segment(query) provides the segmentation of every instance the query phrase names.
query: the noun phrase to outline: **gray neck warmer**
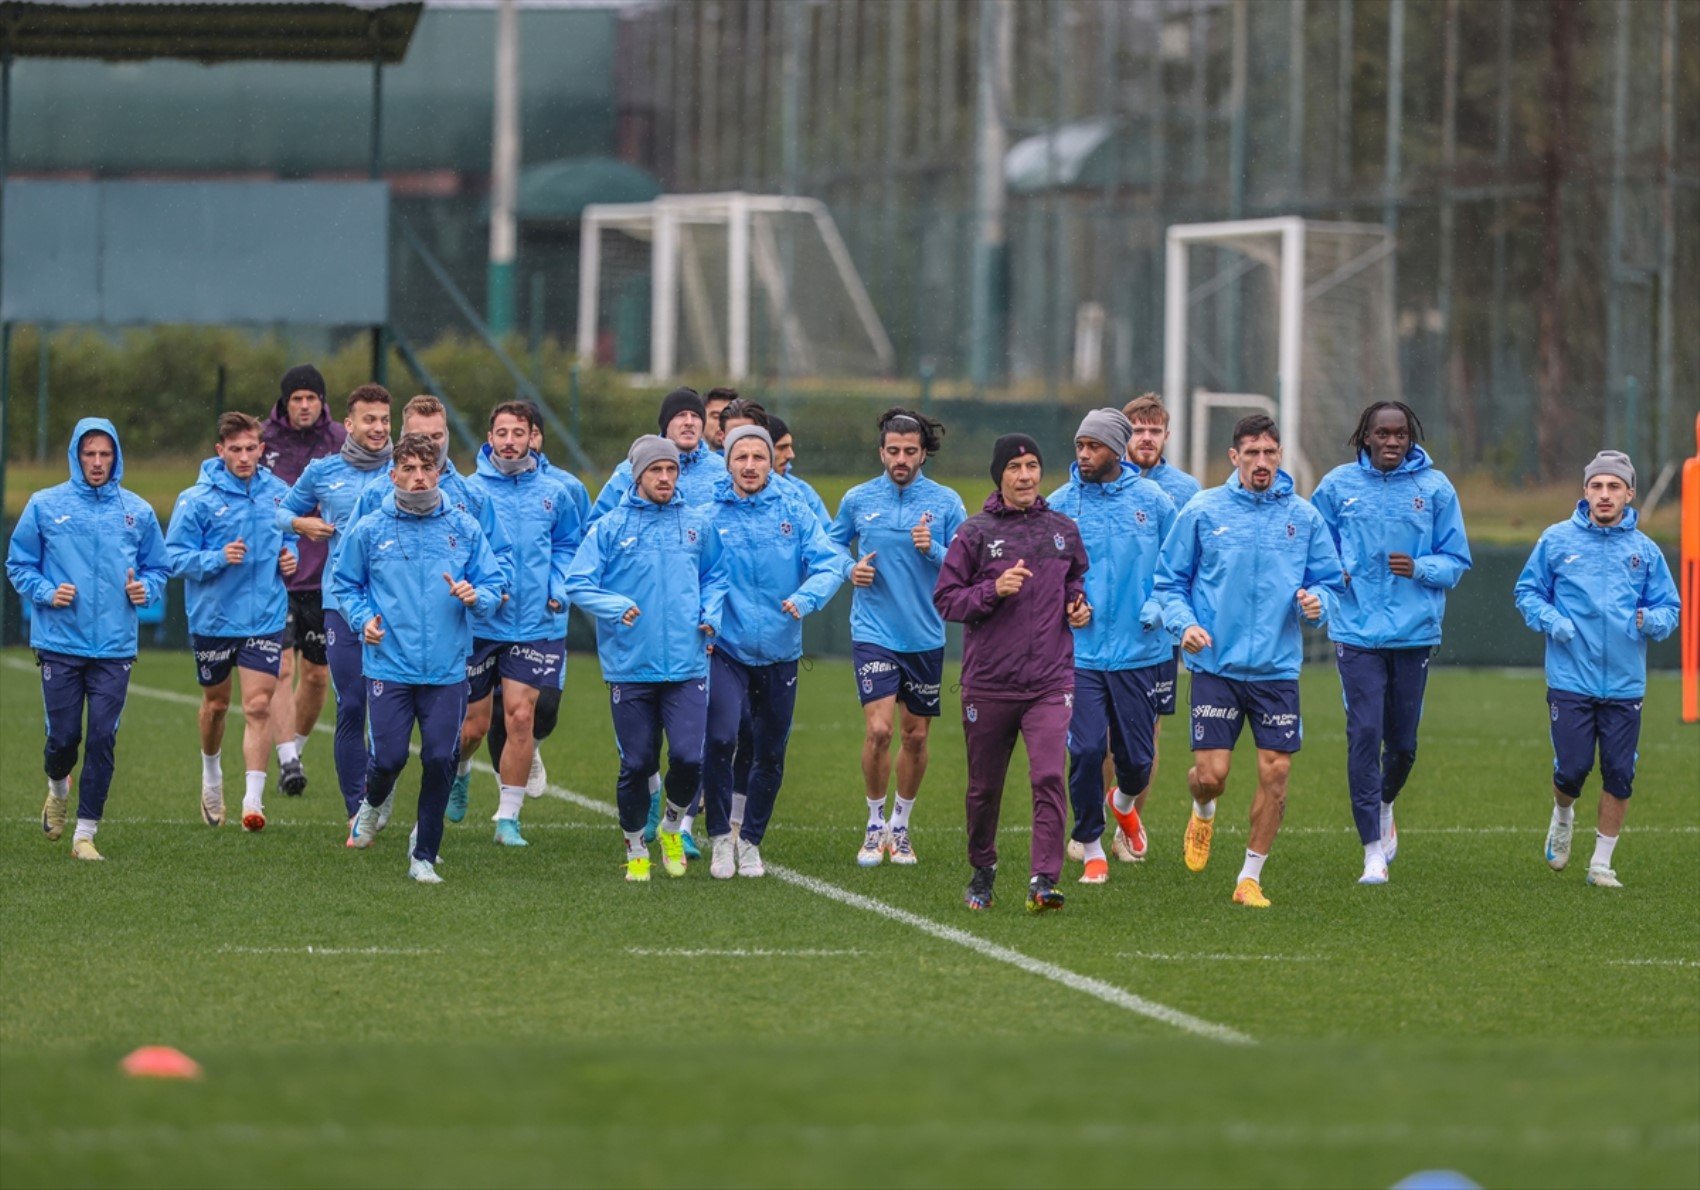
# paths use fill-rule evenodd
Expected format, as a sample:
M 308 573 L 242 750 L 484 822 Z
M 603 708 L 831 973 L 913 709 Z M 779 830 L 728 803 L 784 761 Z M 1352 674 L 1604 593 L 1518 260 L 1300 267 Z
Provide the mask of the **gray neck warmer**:
M 514 477 L 536 469 L 536 458 L 529 452 L 517 459 L 512 460 L 506 459 L 492 451 L 490 457 L 493 466 L 503 475 L 509 477 Z
M 426 516 L 436 512 L 442 501 L 441 489 L 435 487 L 428 490 L 415 492 L 395 488 L 394 496 L 397 508 L 402 512 L 417 516 Z
M 385 466 L 390 462 L 393 451 L 393 441 L 387 440 L 381 450 L 374 452 L 359 444 L 352 435 L 345 439 L 340 451 L 342 457 L 352 466 L 359 470 L 370 471 Z

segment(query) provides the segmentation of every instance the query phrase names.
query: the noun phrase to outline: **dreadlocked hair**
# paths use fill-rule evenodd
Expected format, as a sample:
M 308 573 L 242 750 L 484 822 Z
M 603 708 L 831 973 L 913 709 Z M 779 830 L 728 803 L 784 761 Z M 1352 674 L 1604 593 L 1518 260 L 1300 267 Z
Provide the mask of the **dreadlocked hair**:
M 1405 416 L 1413 445 L 1421 442 L 1423 437 L 1422 423 L 1413 409 L 1401 401 L 1377 401 L 1365 408 L 1348 442 L 1355 452 L 1367 450 L 1367 437 L 1376 414 L 1385 410 L 1396 410 Z

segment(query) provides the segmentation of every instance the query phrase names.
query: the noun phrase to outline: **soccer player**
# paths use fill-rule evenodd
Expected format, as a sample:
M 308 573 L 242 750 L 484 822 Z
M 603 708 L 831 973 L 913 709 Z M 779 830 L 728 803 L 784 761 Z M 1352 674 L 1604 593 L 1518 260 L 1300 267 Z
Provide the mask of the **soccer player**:
M 589 508 L 588 492 L 573 476 L 556 468 L 543 473 L 531 448 L 534 411 L 525 401 L 512 401 L 497 405 L 491 413 L 486 444 L 480 450 L 473 484 L 483 492 L 510 547 L 510 596 L 498 607 L 473 617 L 474 646 L 467 667 L 470 688 L 468 710 L 461 737 L 461 756 L 473 756 L 490 728 L 494 685 L 501 684 L 505 735 L 498 776 L 500 795 L 493 840 L 506 846 L 526 846 L 518 821 L 535 750 L 533 723 L 540 690 L 562 688 L 566 663 L 567 601 L 564 578 L 585 531 Z M 447 811 L 449 821 L 459 822 L 466 813 L 468 780 L 457 772 Z
M 1589 885 L 1614 889 L 1622 887 L 1611 864 L 1633 786 L 1645 682 L 1646 641 L 1664 639 L 1678 626 L 1680 597 L 1663 554 L 1636 526 L 1634 466 L 1626 453 L 1604 449 L 1585 467 L 1583 496 L 1569 519 L 1548 528 L 1542 534 L 1515 586 L 1516 604 L 1528 626 L 1546 636 L 1545 666 L 1554 753 L 1553 810 L 1545 847 L 1546 862 L 1556 872 L 1568 866 L 1576 805 L 1597 753 L 1602 778 L 1595 846 L 1586 877 Z
M 832 519 L 823 501 L 812 485 L 795 472 L 793 465 L 797 455 L 794 436 L 786 421 L 770 413 L 768 417 L 768 430 L 775 443 L 775 471 L 788 480 L 800 490 L 811 509 L 824 524 L 829 524 Z
M 626 461 L 635 481 L 618 507 L 591 526 L 567 574 L 568 598 L 597 621 L 598 652 L 604 679 L 609 684 L 613 724 L 620 757 L 617 796 L 620 825 L 626 841 L 627 881 L 648 882 L 651 866 L 644 830 L 649 801 L 648 778 L 658 771 L 663 732 L 668 742 L 665 806 L 659 834 L 665 872 L 677 878 L 687 871 L 681 822 L 700 785 L 708 700 L 708 651 L 720 625 L 726 590 L 718 534 L 710 531 L 705 511 L 688 505 L 678 490 L 679 447 L 667 438 L 647 434 L 634 440 Z
M 707 510 L 709 531 L 718 537 L 727 588 L 720 628 L 711 656 L 706 746 L 703 779 L 711 844 L 711 877 L 764 876 L 760 847 L 780 785 L 796 696 L 797 664 L 802 654 L 801 619 L 825 606 L 848 576 L 850 559 L 828 539 L 823 524 L 799 498 L 774 483 L 773 444 L 766 429 L 753 425 L 730 429 L 724 441 L 729 477 L 718 486 L 716 502 Z M 747 749 L 752 766 L 735 846 L 731 815 L 734 792 L 734 755 Z M 750 719 L 750 744 L 740 743 L 742 722 Z
M 1208 862 L 1218 796 L 1225 790 L 1235 743 L 1249 719 L 1257 749 L 1258 787 L 1251 811 L 1249 843 L 1232 898 L 1235 903 L 1263 909 L 1271 904 L 1261 889 L 1261 873 L 1284 814 L 1291 757 L 1303 744 L 1298 680 L 1303 652 L 1300 624 L 1320 625 L 1337 605 L 1344 578 L 1326 525 L 1313 506 L 1295 494 L 1292 478 L 1280 466 L 1282 452 L 1277 425 L 1264 415 L 1249 415 L 1235 425 L 1229 458 L 1235 469 L 1226 484 L 1200 493 L 1186 504 L 1164 543 L 1154 590 L 1169 631 L 1180 639 L 1190 670 L 1193 764 L 1187 777 L 1194 804 L 1185 835 L 1184 854 L 1187 869 L 1200 873 Z
M 958 493 L 923 476 L 924 463 L 940 449 L 943 426 L 929 416 L 895 406 L 878 420 L 879 455 L 884 474 L 848 490 L 828 533 L 846 551 L 857 541 L 859 554 L 850 575 L 853 592 L 851 614 L 852 657 L 866 726 L 861 756 L 868 820 L 856 862 L 863 867 L 877 866 L 886 856 L 899 865 L 918 861 L 909 836 L 909 818 L 927 766 L 930 722 L 939 715 L 945 628 L 932 596 L 948 546 L 967 515 Z M 903 703 L 896 777 L 896 802 L 888 822 L 885 817 L 892 767 L 891 750 L 898 700 Z
M 337 603 L 331 577 L 341 540 L 334 535 L 355 523 L 361 495 L 367 484 L 381 480 L 389 473 L 392 448 L 390 435 L 391 395 L 382 386 L 367 383 L 352 390 L 347 399 L 346 436 L 337 454 L 311 461 L 291 489 L 280 509 L 280 523 L 308 541 L 328 543 L 328 557 L 320 590 L 325 620 L 327 658 L 336 699 L 336 720 L 333 752 L 339 784 L 351 825 L 362 798 L 367 765 L 365 741 L 365 683 L 361 670 L 361 644 L 358 633 L 344 618 Z
M 1073 629 L 1086 628 L 1094 615 L 1083 588 L 1089 559 L 1075 522 L 1049 507 L 1041 494 L 1042 460 L 1037 444 L 1025 434 L 1008 434 L 995 441 L 990 471 L 996 487 L 981 509 L 955 532 L 932 598 L 943 618 L 965 624 L 962 693 L 968 774 L 966 805 L 969 861 L 974 873 L 963 897 L 968 908 L 981 911 L 994 903 L 997 827 L 1008 766 L 1018 735 L 1027 748 L 1033 807 L 1027 909 L 1032 912 L 1062 909 L 1065 897 L 1056 887 L 1063 863 L 1066 816 L 1064 768 L 1075 686 Z M 1105 724 L 1096 725 L 1097 740 L 1105 738 Z
M 726 430 L 722 427 L 720 413 L 726 406 L 741 399 L 737 389 L 725 387 L 711 388 L 703 397 L 705 429 L 704 436 L 710 449 L 717 454 L 723 454 L 723 444 Z
M 1076 521 L 1091 566 L 1085 578 L 1086 599 L 1094 614 L 1088 624 L 1074 632 L 1074 702 L 1068 735 L 1069 791 L 1075 822 L 1072 839 L 1081 845 L 1085 868 L 1080 883 L 1099 884 L 1108 880 L 1109 864 L 1102 845 L 1106 801 L 1125 838 L 1144 837 L 1134 792 L 1145 788 L 1153 761 L 1159 688 L 1172 655 L 1172 639 L 1161 631 L 1160 611 L 1151 597 L 1161 543 L 1177 516 L 1171 498 L 1124 459 L 1132 425 L 1118 409 L 1095 409 L 1084 418 L 1075 436 L 1075 461 L 1070 480 L 1049 497 L 1049 508 Z M 1103 769 L 1108 754 L 1117 778 L 1107 799 Z
M 726 474 L 723 458 L 711 449 L 703 437 L 706 415 L 703 401 L 693 389 L 682 386 L 669 393 L 662 401 L 658 418 L 661 434 L 674 443 L 679 452 L 676 490 L 687 505 L 695 507 L 712 501 L 715 484 Z M 628 460 L 620 463 L 597 498 L 591 513 L 592 522 L 619 506 L 634 484 Z
M 325 543 L 300 537 L 296 544 L 300 563 L 285 580 L 289 601 L 278 680 L 271 707 L 280 771 L 280 787 L 287 796 L 300 796 L 308 786 L 301 753 L 324 707 L 329 685 L 321 586 L 328 550 Z M 262 464 L 288 486 L 294 484 L 312 460 L 336 454 L 346 437 L 346 429 L 329 415 L 324 379 L 316 367 L 306 363 L 287 370 L 280 383 L 280 396 L 262 427 Z
M 9 582 L 31 606 L 31 641 L 40 669 L 46 725 L 44 764 L 49 786 L 40 828 L 49 841 L 61 839 L 67 817 L 70 777 L 87 732 L 71 854 L 82 861 L 104 859 L 93 844 L 113 777 L 115 740 L 137 646 L 137 609 L 162 596 L 171 571 L 157 517 L 145 501 L 122 488 L 123 463 L 117 430 L 106 418 L 82 418 L 75 426 L 68 450 L 69 480 L 31 495 L 11 535 L 6 566 Z
M 442 883 L 436 867 L 466 701 L 465 661 L 472 644 L 471 614 L 489 614 L 501 601 L 507 579 L 475 518 L 447 503 L 440 488 L 441 466 L 437 446 L 424 435 L 405 435 L 394 448 L 391 471 L 393 487 L 379 509 L 342 531 L 344 539 L 332 563 L 333 587 L 344 618 L 360 631 L 370 724 L 369 770 L 348 842 L 352 848 L 368 848 L 377 833 L 381 807 L 390 803 L 397 779 L 406 762 L 415 723 L 419 726 L 422 769 L 417 821 L 409 853 L 409 877 L 423 884 Z
M 1357 458 L 1328 472 L 1311 497 L 1337 548 L 1346 579 L 1344 591 L 1327 629 L 1335 647 L 1347 718 L 1348 772 L 1352 812 L 1365 851 L 1361 884 L 1384 884 L 1398 845 L 1393 806 L 1413 767 L 1430 655 L 1439 643 L 1447 591 L 1456 585 L 1473 564 L 1456 491 L 1420 444 L 1423 427 L 1413 410 L 1400 402 L 1380 401 L 1366 407 L 1350 440 Z
M 254 833 L 266 827 L 263 802 L 272 736 L 272 702 L 279 679 L 289 598 L 284 580 L 298 569 L 295 534 L 278 524 L 278 511 L 290 488 L 259 463 L 263 449 L 258 420 L 242 412 L 226 412 L 218 418 L 215 457 L 203 462 L 197 483 L 178 495 L 165 540 L 173 572 L 186 578 L 190 641 L 202 694 L 199 716 L 201 763 L 200 814 L 208 826 L 221 827 L 225 817 L 221 752 L 232 687 L 232 668 L 241 674 L 245 779 L 241 826 Z

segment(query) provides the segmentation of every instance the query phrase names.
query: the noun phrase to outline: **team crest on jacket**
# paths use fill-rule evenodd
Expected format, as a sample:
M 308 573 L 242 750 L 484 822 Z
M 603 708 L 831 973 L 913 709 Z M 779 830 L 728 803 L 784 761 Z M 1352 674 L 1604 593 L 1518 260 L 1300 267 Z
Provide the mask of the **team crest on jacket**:
M 447 545 L 450 550 L 454 550 L 458 548 L 458 539 L 456 535 L 450 534 L 447 539 Z
M 1416 511 L 1422 511 L 1425 506 L 1422 496 L 1418 496 L 1413 499 L 1413 509 Z
M 1054 544 L 1059 552 L 1066 550 L 1065 538 L 1060 533 L 1056 533 L 1053 538 Z
M 698 541 L 698 533 L 696 529 L 689 527 L 686 531 L 686 538 L 689 543 L 694 544 Z
M 1142 508 L 1135 511 L 1135 518 L 1137 522 L 1142 525 L 1147 522 L 1147 514 Z
M 1640 568 L 1642 561 L 1640 554 L 1632 554 L 1629 559 L 1629 566 L 1633 569 Z
M 552 499 L 545 496 L 542 501 L 542 507 L 547 512 L 552 512 L 554 507 Z
M 790 521 L 785 521 L 781 523 L 780 528 L 781 533 L 785 535 L 791 535 L 793 531 L 793 527 Z
M 1296 526 L 1289 522 L 1286 527 L 1286 533 L 1289 538 L 1296 537 Z
M 977 708 L 971 704 L 965 708 L 965 718 L 970 723 L 976 723 L 978 717 Z
M 126 512 L 124 515 L 124 520 L 127 528 L 133 528 L 136 523 L 135 514 Z

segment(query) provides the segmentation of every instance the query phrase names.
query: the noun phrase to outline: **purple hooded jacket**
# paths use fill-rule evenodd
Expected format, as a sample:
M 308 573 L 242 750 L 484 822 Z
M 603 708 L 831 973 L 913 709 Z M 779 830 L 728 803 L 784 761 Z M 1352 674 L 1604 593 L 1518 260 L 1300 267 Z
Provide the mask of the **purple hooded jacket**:
M 1042 496 L 1025 512 L 1008 508 L 995 491 L 977 514 L 960 526 L 948 551 L 933 593 L 933 603 L 944 619 L 965 624 L 962 686 L 965 696 L 1026 700 L 1074 688 L 1074 639 L 1065 609 L 1083 593 L 1088 556 L 1074 520 L 1049 510 Z M 1006 598 L 995 593 L 997 577 L 1020 561 L 1032 572 L 1019 592 Z
M 293 485 L 312 460 L 338 453 L 347 435 L 345 427 L 330 417 L 327 403 L 322 402 L 319 419 L 305 430 L 296 430 L 290 425 L 286 397 L 280 397 L 262 426 L 263 464 L 288 485 Z M 299 563 L 295 574 L 286 578 L 286 589 L 292 593 L 317 593 L 329 548 L 329 542 L 314 542 L 304 536 L 299 540 Z

